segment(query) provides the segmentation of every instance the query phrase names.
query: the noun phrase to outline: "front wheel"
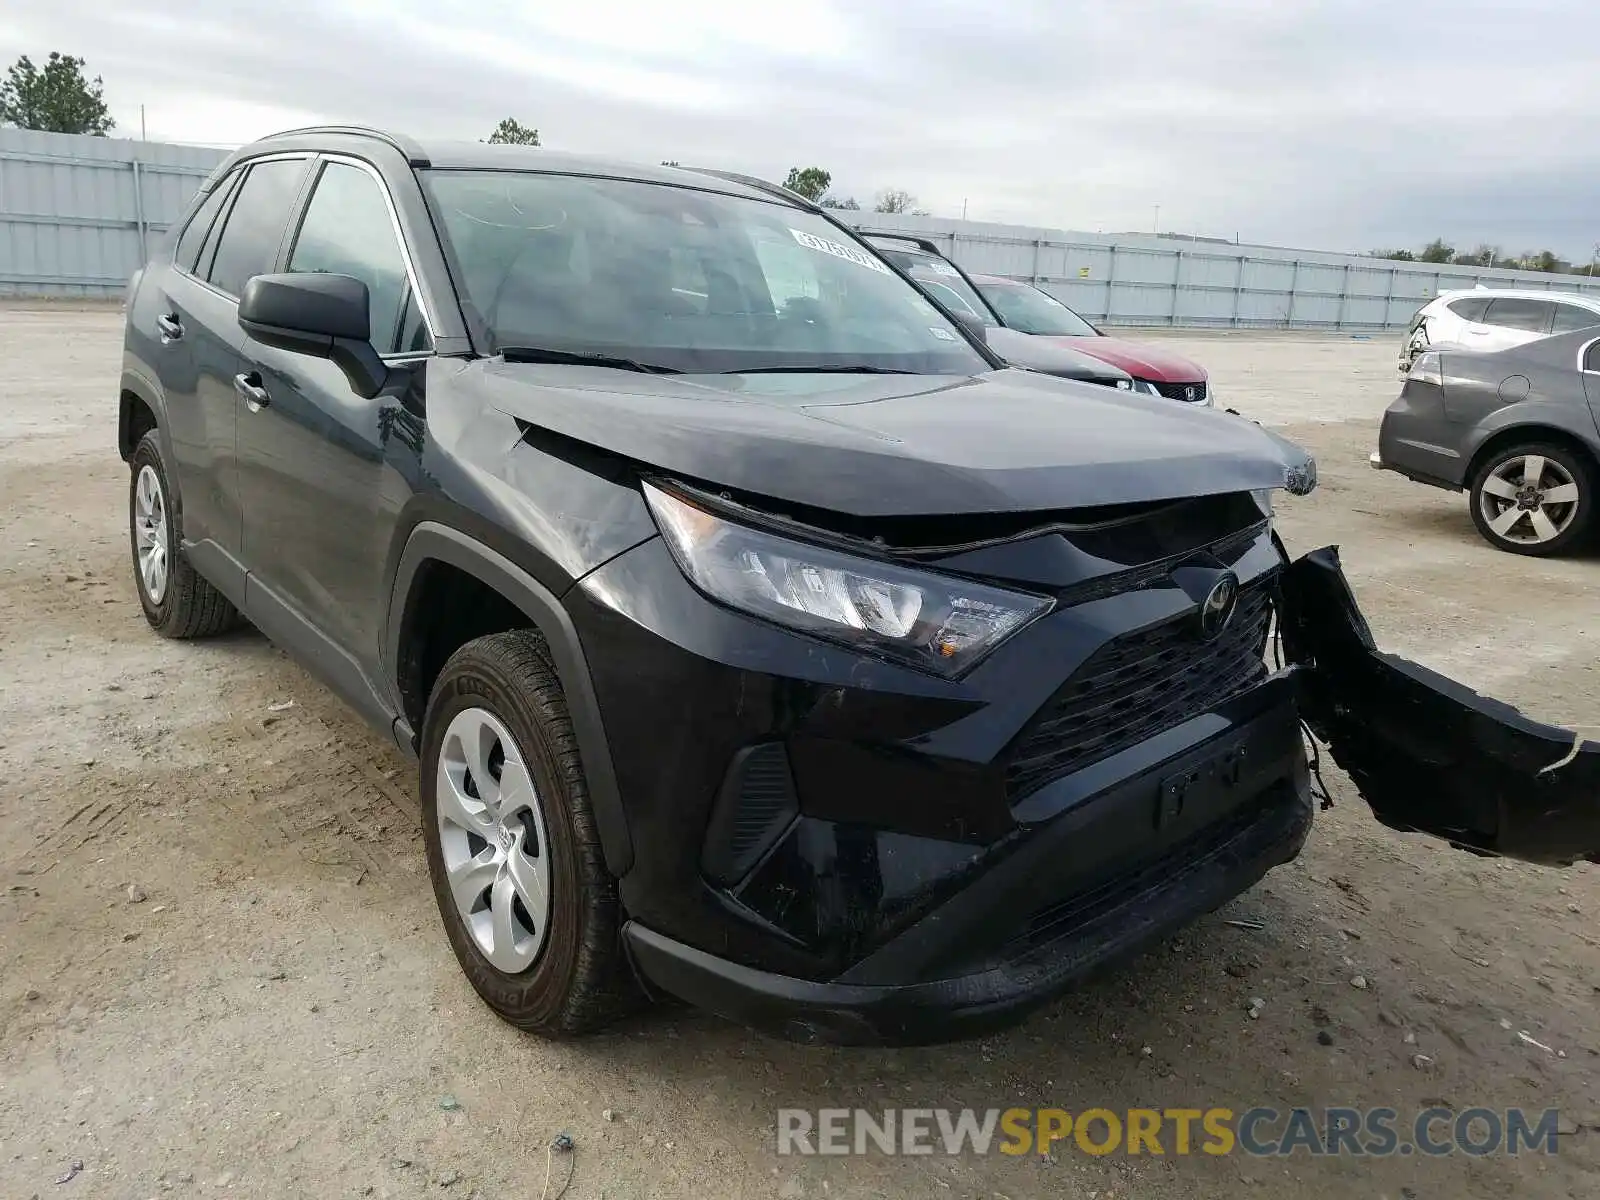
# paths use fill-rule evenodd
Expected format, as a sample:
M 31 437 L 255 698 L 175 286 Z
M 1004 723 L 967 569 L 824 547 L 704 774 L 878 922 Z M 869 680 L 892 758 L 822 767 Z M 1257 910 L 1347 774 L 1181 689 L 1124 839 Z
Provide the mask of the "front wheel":
M 1547 443 L 1526 443 L 1497 452 L 1476 472 L 1470 487 L 1471 514 L 1481 534 L 1496 548 L 1523 555 L 1550 556 L 1565 553 L 1584 538 L 1592 520 L 1595 499 L 1594 472 L 1587 461 L 1564 446 Z
M 424 841 L 436 901 L 457 960 L 480 997 L 508 1023 L 549 1037 L 592 1032 L 626 1010 L 637 997 L 619 942 L 620 908 L 615 881 L 605 868 L 587 786 L 565 701 L 542 638 L 531 630 L 492 634 L 463 645 L 446 663 L 433 689 L 424 722 L 420 765 Z

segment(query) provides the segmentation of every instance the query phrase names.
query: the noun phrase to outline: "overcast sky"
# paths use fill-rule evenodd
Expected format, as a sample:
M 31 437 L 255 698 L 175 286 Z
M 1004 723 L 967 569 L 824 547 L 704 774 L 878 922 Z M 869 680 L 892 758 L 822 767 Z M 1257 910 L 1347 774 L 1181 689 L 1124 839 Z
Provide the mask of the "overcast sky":
M 0 61 L 57 50 L 86 57 L 104 83 L 119 134 L 137 136 L 142 103 L 151 139 L 238 143 L 287 126 L 333 120 L 391 125 L 424 135 L 482 138 L 507 114 L 539 128 L 546 146 L 652 161 L 667 158 L 781 178 L 790 166 L 820 164 L 866 206 L 883 187 L 904 187 L 934 212 L 1081 230 L 1150 229 L 1159 204 L 1161 229 L 1315 248 L 1355 249 L 1418 244 L 1439 233 L 1463 248 L 1485 239 L 1510 252 L 1546 248 L 1586 261 L 1600 237 L 1599 6 L 1591 0 L 1108 0 L 1090 5 L 1063 0 L 611 0 L 445 3 L 417 0 L 165 0 L 15 0 L 0 11 Z

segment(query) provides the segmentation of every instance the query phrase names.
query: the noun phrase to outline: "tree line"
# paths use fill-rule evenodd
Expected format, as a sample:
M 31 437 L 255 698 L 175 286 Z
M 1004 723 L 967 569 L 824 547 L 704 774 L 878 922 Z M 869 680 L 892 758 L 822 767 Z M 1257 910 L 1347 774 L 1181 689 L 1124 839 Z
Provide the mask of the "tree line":
M 1564 263 L 1550 250 L 1528 251 L 1518 255 L 1505 255 L 1498 246 L 1482 243 L 1469 251 L 1456 249 L 1442 238 L 1435 238 L 1417 251 L 1404 248 L 1372 251 L 1370 256 L 1389 260 L 1430 264 L 1504 268 L 1588 276 L 1595 272 L 1592 263 L 1577 265 Z

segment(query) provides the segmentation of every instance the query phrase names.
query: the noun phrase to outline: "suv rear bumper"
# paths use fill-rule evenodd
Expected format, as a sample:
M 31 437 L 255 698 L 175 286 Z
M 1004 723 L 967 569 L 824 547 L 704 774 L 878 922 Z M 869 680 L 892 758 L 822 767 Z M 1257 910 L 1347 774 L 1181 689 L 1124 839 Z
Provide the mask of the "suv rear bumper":
M 1233 816 L 1123 878 L 1113 897 L 1034 940 L 1013 938 L 996 948 L 992 964 L 968 973 L 930 980 L 868 984 L 840 980 L 817 982 L 752 969 L 683 944 L 633 921 L 623 933 L 638 971 L 650 984 L 723 1016 L 798 1041 L 849 1044 L 925 1044 L 975 1036 L 1006 1025 L 1060 994 L 1076 981 L 1226 902 L 1299 853 L 1313 821 L 1313 808 L 1302 760 L 1295 776 L 1278 782 Z M 972 908 L 986 909 L 993 900 L 1080 834 L 1074 822 L 1064 820 L 1039 835 L 1026 854 L 1017 855 L 926 918 L 922 925 L 936 927 Z M 901 937 L 917 937 L 915 926 Z

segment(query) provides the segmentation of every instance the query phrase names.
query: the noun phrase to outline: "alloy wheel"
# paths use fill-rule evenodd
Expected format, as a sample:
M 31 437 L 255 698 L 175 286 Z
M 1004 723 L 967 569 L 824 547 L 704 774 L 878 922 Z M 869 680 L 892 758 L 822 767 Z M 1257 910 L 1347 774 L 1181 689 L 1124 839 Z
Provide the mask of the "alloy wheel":
M 456 714 L 445 731 L 438 762 L 436 812 L 443 864 L 450 891 L 466 929 L 485 959 L 506 974 L 518 974 L 532 967 L 547 940 L 551 915 L 549 845 L 541 802 L 519 748 L 503 723 L 486 709 L 473 707 Z
M 160 605 L 165 595 L 168 583 L 170 562 L 169 529 L 163 490 L 159 477 L 153 466 L 146 464 L 140 469 L 136 482 L 132 519 L 138 567 L 146 595 L 153 605 Z
M 1479 504 L 1484 521 L 1492 532 L 1506 541 L 1532 545 L 1547 543 L 1561 535 L 1577 517 L 1579 508 L 1579 488 L 1575 479 L 1560 463 L 1541 454 L 1530 453 L 1511 457 L 1496 465 L 1485 478 L 1480 489 Z

